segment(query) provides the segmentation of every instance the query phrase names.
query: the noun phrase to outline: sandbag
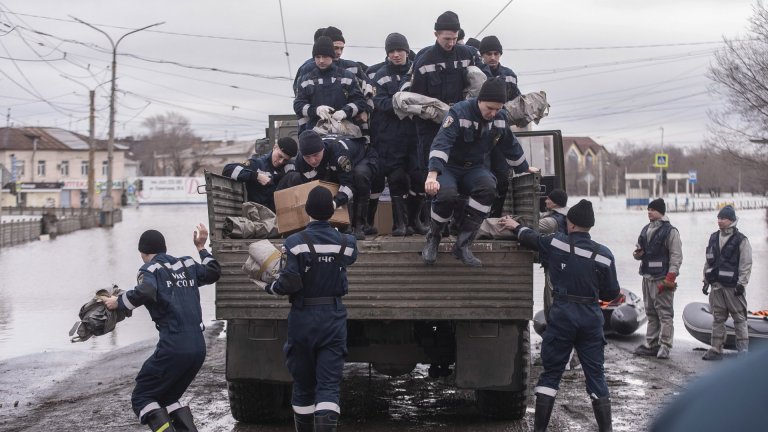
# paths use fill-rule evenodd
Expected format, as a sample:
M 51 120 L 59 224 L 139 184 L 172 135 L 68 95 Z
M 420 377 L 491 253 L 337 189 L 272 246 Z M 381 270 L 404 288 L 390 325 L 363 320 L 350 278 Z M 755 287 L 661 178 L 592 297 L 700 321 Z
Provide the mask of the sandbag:
M 449 105 L 435 98 L 412 92 L 401 91 L 393 94 L 393 108 L 398 118 L 403 119 L 407 117 L 411 117 L 416 116 L 426 120 L 431 120 L 440 124 L 450 108 Z M 426 106 L 432 106 L 436 108 L 438 112 L 436 116 L 430 117 L 422 113 L 422 108 Z
M 282 264 L 282 253 L 268 240 L 262 240 L 251 243 L 248 250 L 249 256 L 241 269 L 248 275 L 250 281 L 256 284 L 260 289 L 264 289 L 268 283 L 272 283 L 280 271 Z
M 334 119 L 327 120 L 321 119 L 316 124 L 313 130 L 321 135 L 333 134 L 346 135 L 355 138 L 359 138 L 363 136 L 360 128 L 349 120 L 345 119 L 338 121 Z
M 84 304 L 81 308 L 79 313 L 80 321 L 76 322 L 69 332 L 71 343 L 87 341 L 90 337 L 103 335 L 114 330 L 117 323 L 132 315 L 132 310 L 127 310 L 117 309 L 113 311 L 107 310 L 104 300 L 108 297 L 121 295 L 124 291 L 119 289 L 117 285 L 113 285 L 112 289 L 101 289 L 96 292 L 93 298 Z
M 223 223 L 222 233 L 225 238 L 237 238 L 241 239 L 256 238 L 273 238 L 278 236 L 275 213 L 265 206 L 254 202 L 244 202 L 242 208 L 242 217 L 226 217 Z
M 550 106 L 547 102 L 546 92 L 540 91 L 518 96 L 505 104 L 506 109 L 508 113 L 508 121 L 515 126 L 523 128 L 531 122 L 538 124 L 540 120 L 548 115 Z
M 467 85 L 464 89 L 465 100 L 466 99 L 474 98 L 478 97 L 481 88 L 483 84 L 487 79 L 486 74 L 476 66 L 467 66 Z

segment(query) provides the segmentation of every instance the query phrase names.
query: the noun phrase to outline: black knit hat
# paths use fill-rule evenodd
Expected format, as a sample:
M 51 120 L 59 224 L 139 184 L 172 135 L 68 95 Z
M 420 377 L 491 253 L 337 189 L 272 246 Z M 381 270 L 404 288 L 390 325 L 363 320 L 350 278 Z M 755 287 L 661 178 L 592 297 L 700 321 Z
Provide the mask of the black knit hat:
M 463 41 L 466 35 L 465 31 L 461 28 L 458 31 L 457 40 L 461 41 L 462 39 Z
M 324 28 L 318 28 L 315 32 L 313 37 L 313 41 L 315 41 L 321 36 L 323 36 L 326 29 Z
M 325 30 L 323 34 L 328 37 L 334 42 L 340 41 L 341 42 L 345 42 L 342 31 L 336 27 L 330 26 L 325 29 Z
M 289 137 L 283 137 L 278 140 L 277 145 L 280 150 L 288 156 L 292 158 L 296 156 L 298 149 L 297 143 L 293 138 Z
M 496 51 L 500 53 L 503 53 L 502 45 L 496 36 L 486 36 L 481 40 L 479 50 L 482 54 L 483 53 L 491 51 Z
M 560 207 L 564 207 L 567 205 L 568 197 L 567 193 L 561 189 L 553 189 L 548 196 L 549 199 Z
M 652 209 L 657 211 L 663 215 L 666 213 L 666 206 L 664 200 L 660 198 L 653 200 L 648 204 L 648 209 Z
M 324 143 L 322 139 L 319 134 L 312 130 L 305 130 L 299 137 L 299 150 L 301 154 L 306 156 L 315 154 L 325 149 Z
M 460 30 L 460 24 L 459 19 L 457 14 L 451 11 L 446 11 L 439 16 L 434 26 L 434 30 L 437 31 L 445 30 L 457 32 Z
M 595 226 L 595 217 L 591 201 L 583 199 L 580 202 L 570 208 L 567 214 L 567 219 L 572 223 L 577 226 L 585 228 L 589 228 Z
M 399 33 L 391 33 L 386 37 L 385 44 L 385 50 L 387 54 L 395 50 L 402 50 L 407 52 L 411 50 L 410 49 L 408 42 L 405 36 Z
M 479 50 L 480 46 L 480 41 L 474 38 L 470 37 L 465 43 L 465 45 L 474 47 L 475 48 Z
M 483 84 L 477 97 L 478 101 L 505 103 L 507 100 L 506 84 L 503 78 L 495 77 L 486 80 Z
M 305 212 L 312 218 L 316 220 L 326 220 L 330 219 L 334 212 L 333 203 L 333 196 L 330 190 L 322 186 L 316 186 L 309 192 L 305 206 Z
M 312 53 L 313 57 L 320 55 L 335 58 L 335 53 L 333 43 L 330 37 L 324 36 L 320 36 L 315 42 L 313 46 Z
M 139 252 L 146 254 L 150 254 L 167 253 L 166 245 L 164 237 L 158 230 L 146 230 L 141 236 L 139 240 L 138 247 Z
M 735 210 L 732 206 L 728 205 L 724 207 L 718 212 L 717 218 L 722 219 L 727 219 L 732 221 L 736 221 L 737 219 L 735 212 Z

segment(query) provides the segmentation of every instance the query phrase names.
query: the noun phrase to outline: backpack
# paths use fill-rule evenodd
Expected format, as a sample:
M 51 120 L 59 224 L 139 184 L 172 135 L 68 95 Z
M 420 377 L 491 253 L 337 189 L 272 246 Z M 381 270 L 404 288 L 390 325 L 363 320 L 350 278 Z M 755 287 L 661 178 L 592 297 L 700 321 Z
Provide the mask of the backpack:
M 76 322 L 70 330 L 69 334 L 71 342 L 82 342 L 87 340 L 93 336 L 99 336 L 113 331 L 117 323 L 132 315 L 132 311 L 117 309 L 113 311 L 107 309 L 103 301 L 105 297 L 113 296 L 117 296 L 125 292 L 113 284 L 111 290 L 105 289 L 98 290 L 92 298 L 82 306 L 79 313 L 80 321 Z

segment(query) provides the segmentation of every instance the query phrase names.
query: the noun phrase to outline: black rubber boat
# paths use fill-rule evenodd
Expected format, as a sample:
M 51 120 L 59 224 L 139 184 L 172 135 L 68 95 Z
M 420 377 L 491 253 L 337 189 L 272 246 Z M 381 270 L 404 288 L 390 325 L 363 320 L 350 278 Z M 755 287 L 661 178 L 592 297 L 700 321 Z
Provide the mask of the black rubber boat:
M 710 346 L 711 340 L 713 317 L 708 303 L 698 302 L 692 302 L 685 306 L 682 316 L 685 328 L 695 339 Z M 750 314 L 747 318 L 748 329 L 750 345 L 757 343 L 759 344 L 768 340 L 768 317 Z M 735 344 L 735 332 L 732 318 L 729 317 L 725 324 L 726 328 L 726 340 L 724 346 L 727 349 L 736 349 Z

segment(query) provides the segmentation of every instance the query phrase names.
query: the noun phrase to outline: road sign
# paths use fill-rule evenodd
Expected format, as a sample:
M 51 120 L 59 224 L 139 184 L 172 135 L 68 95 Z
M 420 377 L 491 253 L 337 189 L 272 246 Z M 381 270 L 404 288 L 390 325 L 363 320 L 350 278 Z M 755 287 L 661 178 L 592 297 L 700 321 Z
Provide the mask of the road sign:
M 697 171 L 695 170 L 689 170 L 688 175 L 689 173 L 688 183 L 691 184 L 696 184 L 697 182 Z
M 657 153 L 659 154 L 655 154 L 654 163 L 654 167 L 661 168 L 668 168 L 669 162 L 668 154 L 664 153 Z

